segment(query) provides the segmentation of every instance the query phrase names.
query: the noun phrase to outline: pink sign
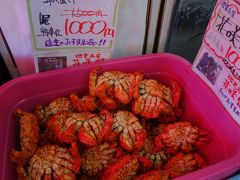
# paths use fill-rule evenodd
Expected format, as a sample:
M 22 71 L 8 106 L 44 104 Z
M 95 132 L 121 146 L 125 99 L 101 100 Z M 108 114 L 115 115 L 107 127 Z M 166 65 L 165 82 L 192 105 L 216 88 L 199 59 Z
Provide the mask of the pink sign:
M 240 6 L 235 1 L 231 0 L 218 0 L 208 25 L 204 36 L 202 45 L 199 52 L 193 65 L 193 69 L 209 86 L 215 93 L 222 103 L 226 109 L 239 125 L 240 123 L 240 23 Z

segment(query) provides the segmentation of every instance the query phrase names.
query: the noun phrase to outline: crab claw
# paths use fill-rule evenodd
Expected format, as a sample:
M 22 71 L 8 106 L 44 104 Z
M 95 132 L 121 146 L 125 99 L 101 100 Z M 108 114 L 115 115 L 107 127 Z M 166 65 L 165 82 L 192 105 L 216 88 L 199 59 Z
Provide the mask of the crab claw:
M 133 143 L 131 139 L 131 138 L 128 133 L 122 133 L 120 136 L 120 143 L 123 148 L 128 151 L 133 151 Z
M 108 167 L 104 172 L 101 178 L 101 180 L 114 180 L 118 179 L 120 180 L 129 179 L 133 179 L 137 172 L 138 166 L 139 166 L 138 157 L 135 155 L 129 156 L 131 155 L 126 155 L 122 157 L 117 161 L 113 164 Z
M 67 129 L 65 129 L 61 128 L 65 125 L 65 123 L 69 116 L 69 112 L 64 111 L 60 111 L 54 115 L 48 120 L 47 125 L 48 129 L 50 129 L 54 134 L 60 142 L 65 143 L 69 143 L 75 140 L 75 137 L 74 132 L 76 128 L 76 124 L 74 123 L 70 125 Z
M 182 90 L 178 83 L 174 81 L 172 81 L 171 84 L 171 89 L 173 96 L 173 107 L 178 108 L 181 96 Z
M 90 131 L 89 134 L 82 126 L 78 132 L 78 137 L 79 141 L 83 143 L 91 146 L 95 146 L 96 144 L 96 140 L 97 140 L 94 134 Z
M 153 166 L 153 162 L 151 161 L 147 158 L 143 156 L 139 156 L 139 161 L 143 167 L 143 169 L 148 169 L 152 167 Z
M 106 135 L 106 134 L 110 133 L 108 132 L 112 130 L 111 129 L 113 122 L 113 118 L 112 114 L 107 110 L 105 109 L 100 112 L 100 117 L 103 116 L 105 117 L 104 127 L 102 131 L 101 130 L 97 136 L 98 142 L 98 143 L 102 143 L 101 142 L 104 138 Z
M 78 146 L 76 142 L 75 141 L 71 143 L 71 148 L 69 150 L 73 156 L 77 158 L 80 157 L 79 151 L 78 150 Z
M 99 98 L 100 100 L 100 101 L 105 108 L 111 110 L 116 108 L 118 104 L 117 103 L 114 99 L 109 98 L 105 96 Z
M 71 93 L 70 96 L 70 100 L 72 104 L 74 109 L 79 112 L 85 112 L 94 111 L 96 110 L 98 106 L 96 100 L 96 98 L 88 95 L 89 96 L 85 96 L 80 99 L 77 95 L 76 93 Z
M 133 91 L 133 95 L 134 99 L 137 99 L 139 96 L 139 86 L 140 82 L 143 78 L 144 77 L 144 73 L 142 72 L 135 72 L 135 82 L 133 88 L 131 90 Z
M 96 67 L 94 68 L 93 68 L 89 75 L 89 92 L 91 96 L 95 96 L 96 81 L 97 79 L 97 73 L 100 68 L 101 67 Z
M 132 111 L 136 114 L 140 114 L 142 111 L 144 107 L 145 99 L 143 97 L 139 97 L 139 98 L 134 101 L 133 100 L 132 107 Z
M 115 95 L 117 100 L 118 98 L 118 101 L 124 104 L 128 104 L 130 102 L 131 98 L 132 97 L 129 97 L 127 93 L 123 90 L 123 88 L 118 81 L 117 83 L 116 81 L 115 86 Z
M 195 144 L 199 146 L 206 144 L 209 142 L 208 133 L 207 131 L 203 130 L 199 130 L 199 136 Z
M 144 141 L 146 137 L 147 134 L 145 130 L 143 129 L 139 129 L 135 130 L 131 128 L 128 128 L 128 133 L 125 129 L 123 132 L 120 136 L 120 143 L 122 147 L 128 151 L 133 151 L 134 148 L 138 148 L 143 146 L 144 145 Z M 134 131 L 136 132 L 133 132 Z
M 108 134 L 112 126 L 113 120 L 113 118 L 110 112 L 106 110 L 102 110 L 99 116 L 92 114 L 90 114 L 94 116 L 91 116 L 85 120 L 82 126 L 79 130 L 78 133 L 78 137 L 79 141 L 83 143 L 91 146 L 95 146 L 97 144 L 101 143 L 104 139 L 106 135 L 107 134 Z

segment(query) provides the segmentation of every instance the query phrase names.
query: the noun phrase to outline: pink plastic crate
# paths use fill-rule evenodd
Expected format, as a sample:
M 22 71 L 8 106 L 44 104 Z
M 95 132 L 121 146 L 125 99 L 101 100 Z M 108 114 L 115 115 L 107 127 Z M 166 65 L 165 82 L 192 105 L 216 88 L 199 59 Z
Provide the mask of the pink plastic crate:
M 240 128 L 228 114 L 210 89 L 192 72 L 190 64 L 185 60 L 177 56 L 168 54 L 156 54 L 151 55 L 127 58 L 70 68 L 57 70 L 25 76 L 11 81 L 0 87 L 0 115 L 1 119 L 0 130 L 0 175 L 1 179 L 16 179 L 15 165 L 9 161 L 9 153 L 12 147 L 17 147 L 18 141 L 18 124 L 13 118 L 12 113 L 18 107 L 29 111 L 33 111 L 34 105 L 40 102 L 48 102 L 52 99 L 61 96 L 67 95 L 71 92 L 76 91 L 80 91 L 83 93 L 87 91 L 88 77 L 90 70 L 95 66 L 101 66 L 103 71 L 110 70 L 121 70 L 127 72 L 140 71 L 144 71 L 146 76 L 166 83 L 170 80 L 176 80 L 181 84 L 183 91 L 182 105 L 184 110 L 183 115 L 184 118 L 191 121 L 200 128 L 208 130 L 211 138 L 211 143 L 201 148 L 200 153 L 207 159 L 209 166 L 205 168 L 176 179 L 221 179 L 230 175 L 240 168 Z

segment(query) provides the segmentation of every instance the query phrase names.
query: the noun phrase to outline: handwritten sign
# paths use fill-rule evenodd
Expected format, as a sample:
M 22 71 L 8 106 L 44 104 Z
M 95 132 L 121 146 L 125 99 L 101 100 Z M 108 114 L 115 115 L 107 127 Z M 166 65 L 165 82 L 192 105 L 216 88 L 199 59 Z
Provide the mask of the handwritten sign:
M 83 64 L 88 64 L 96 62 L 99 62 L 107 60 L 111 58 L 111 53 L 108 51 L 101 51 L 81 50 L 77 50 L 79 51 L 74 51 L 60 52 L 52 54 L 53 53 L 47 54 L 37 54 L 35 57 L 35 62 L 36 72 L 42 72 L 57 69 L 73 66 L 77 66 Z
M 240 6 L 232 0 L 218 0 L 204 36 L 202 45 L 200 50 L 193 65 L 193 70 L 208 84 L 218 97 L 226 109 L 231 115 L 236 122 L 240 125 L 240 23 Z
M 116 20 L 118 5 L 118 0 L 48 0 L 27 0 L 28 11 L 32 35 L 33 45 L 35 50 L 45 50 L 68 49 L 73 48 L 96 49 L 101 50 L 112 49 L 115 36 L 116 36 Z

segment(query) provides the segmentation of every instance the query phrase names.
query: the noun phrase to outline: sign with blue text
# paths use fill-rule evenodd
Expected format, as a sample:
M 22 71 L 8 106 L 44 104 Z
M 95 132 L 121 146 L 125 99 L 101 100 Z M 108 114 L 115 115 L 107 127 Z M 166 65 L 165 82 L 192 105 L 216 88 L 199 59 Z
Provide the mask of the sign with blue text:
M 117 15 L 119 0 L 39 0 L 26 0 L 27 4 L 29 18 L 29 22 L 32 36 L 32 40 L 35 65 L 36 72 L 40 72 L 50 70 L 62 68 L 70 66 L 96 62 L 106 60 L 112 57 L 112 54 L 116 33 Z
M 31 30 L 34 49 L 39 50 L 65 49 L 74 48 L 103 49 L 113 49 L 113 43 L 116 33 L 116 23 L 118 4 L 118 0 L 44 0 L 27 0 L 28 11 Z

